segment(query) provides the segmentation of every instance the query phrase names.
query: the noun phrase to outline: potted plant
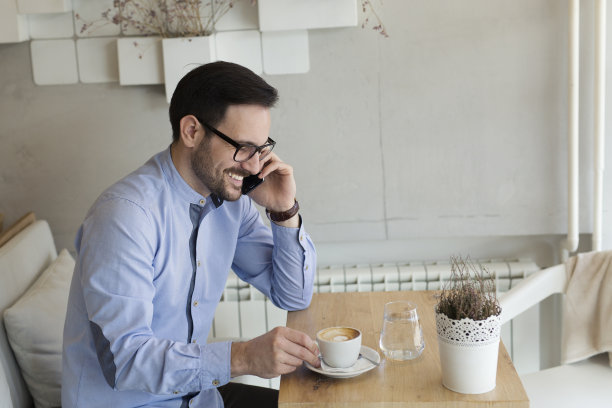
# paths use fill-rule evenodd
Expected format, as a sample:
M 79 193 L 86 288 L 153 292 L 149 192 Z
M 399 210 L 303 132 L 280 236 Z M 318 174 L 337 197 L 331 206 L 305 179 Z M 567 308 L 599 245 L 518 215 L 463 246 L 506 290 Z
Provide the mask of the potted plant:
M 467 394 L 476 394 L 488 392 L 494 389 L 496 384 L 497 362 L 501 328 L 501 309 L 496 294 L 495 278 L 481 265 L 475 266 L 469 258 L 451 257 L 451 278 L 444 286 L 435 307 L 436 324 L 443 385 L 450 390 Z

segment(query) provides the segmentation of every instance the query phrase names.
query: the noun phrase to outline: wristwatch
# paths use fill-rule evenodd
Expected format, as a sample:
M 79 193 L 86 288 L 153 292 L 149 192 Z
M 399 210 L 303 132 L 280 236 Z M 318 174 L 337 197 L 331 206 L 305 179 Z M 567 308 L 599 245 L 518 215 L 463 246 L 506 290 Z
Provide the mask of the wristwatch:
M 280 222 L 285 221 L 291 218 L 297 214 L 300 208 L 297 199 L 294 199 L 294 204 L 289 210 L 281 212 L 275 212 L 271 211 L 266 208 L 266 213 L 268 217 L 271 221 Z

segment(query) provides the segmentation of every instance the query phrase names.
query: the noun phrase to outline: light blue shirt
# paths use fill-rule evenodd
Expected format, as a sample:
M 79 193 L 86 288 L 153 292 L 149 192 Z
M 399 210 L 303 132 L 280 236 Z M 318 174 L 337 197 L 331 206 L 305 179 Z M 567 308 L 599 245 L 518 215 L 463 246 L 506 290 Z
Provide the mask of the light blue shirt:
M 175 168 L 168 149 L 153 157 L 143 166 L 102 193 L 89 211 L 76 237 L 77 261 L 70 291 L 64 334 L 62 386 L 62 404 L 63 408 L 82 407 L 224 407 L 216 387 L 229 383 L 231 342 L 206 343 L 216 307 L 222 295 L 230 268 L 242 279 L 256 287 L 276 305 L 287 310 L 299 310 L 308 307 L 312 296 L 316 256 L 314 245 L 304 228 L 285 228 L 272 223 L 271 229 L 265 225 L 249 197 L 243 195 L 238 201 L 222 202 L 214 196 L 204 197 L 189 187 Z

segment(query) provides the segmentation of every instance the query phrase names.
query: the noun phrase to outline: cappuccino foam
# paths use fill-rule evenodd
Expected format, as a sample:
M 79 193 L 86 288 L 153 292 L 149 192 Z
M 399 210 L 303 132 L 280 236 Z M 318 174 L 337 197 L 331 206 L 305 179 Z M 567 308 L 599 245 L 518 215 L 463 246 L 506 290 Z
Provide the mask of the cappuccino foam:
M 343 327 L 333 327 L 324 330 L 319 333 L 319 337 L 325 341 L 340 342 L 347 341 L 355 338 L 359 336 L 359 332 L 355 329 Z

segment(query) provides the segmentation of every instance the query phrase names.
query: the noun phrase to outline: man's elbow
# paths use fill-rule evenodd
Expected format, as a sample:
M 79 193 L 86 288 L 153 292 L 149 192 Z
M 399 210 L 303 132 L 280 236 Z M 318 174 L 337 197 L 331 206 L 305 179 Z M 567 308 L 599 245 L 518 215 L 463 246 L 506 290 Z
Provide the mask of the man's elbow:
M 287 311 L 297 311 L 307 309 L 310 305 L 312 298 L 312 292 L 309 293 L 300 298 L 294 297 L 290 299 L 284 299 L 276 298 L 276 300 L 274 296 L 271 297 L 272 302 L 278 307 Z

